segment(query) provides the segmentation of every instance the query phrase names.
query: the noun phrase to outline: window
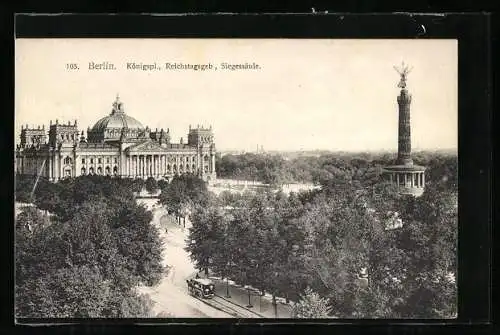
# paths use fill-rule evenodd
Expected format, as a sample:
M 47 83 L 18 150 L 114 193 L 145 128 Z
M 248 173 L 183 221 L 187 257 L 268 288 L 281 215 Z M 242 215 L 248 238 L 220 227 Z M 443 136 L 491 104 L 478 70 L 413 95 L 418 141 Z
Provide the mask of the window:
M 87 169 L 83 168 L 81 170 L 81 175 L 85 175 L 86 174 L 86 170 Z
M 98 164 L 101 164 L 102 163 L 102 159 L 100 158 L 98 158 Z
M 114 158 L 114 162 L 116 165 L 117 161 L 117 158 Z
M 66 157 L 64 160 L 64 164 L 69 165 L 67 164 L 71 164 L 72 161 L 70 157 Z
M 82 164 L 85 164 L 86 161 L 84 157 L 82 160 Z
M 90 160 L 90 164 L 93 164 L 94 163 L 94 159 L 92 157 Z
M 109 165 L 110 161 L 110 159 L 109 156 L 106 160 L 106 164 L 107 162 Z

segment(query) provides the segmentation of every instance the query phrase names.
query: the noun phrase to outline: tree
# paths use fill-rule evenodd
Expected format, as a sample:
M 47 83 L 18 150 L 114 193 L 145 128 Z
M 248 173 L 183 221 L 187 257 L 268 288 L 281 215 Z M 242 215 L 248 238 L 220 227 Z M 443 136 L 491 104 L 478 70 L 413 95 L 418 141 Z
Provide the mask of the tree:
M 113 232 L 120 254 L 124 255 L 127 266 L 132 272 L 132 273 L 140 278 L 142 282 L 150 286 L 157 284 L 161 278 L 164 271 L 162 264 L 162 244 L 157 227 L 150 224 L 152 219 L 152 213 L 143 206 L 136 206 L 132 207 L 126 206 L 122 206 L 118 211 L 112 222 Z
M 205 182 L 197 176 L 187 174 L 174 177 L 168 186 L 164 189 L 162 191 L 159 198 L 160 203 L 166 206 L 170 212 L 174 213 L 178 219 L 185 216 L 187 212 L 187 208 L 191 209 L 193 205 L 198 205 L 205 206 L 209 200 L 209 194 L 207 186 Z
M 148 177 L 145 183 L 145 188 L 148 193 L 152 194 L 156 192 L 159 188 L 158 182 L 157 182 L 155 178 L 151 177 Z
M 418 317 L 422 318 L 451 317 L 456 313 L 456 284 L 455 279 L 457 267 L 457 212 L 458 206 L 457 193 L 430 188 L 426 189 L 422 196 L 408 203 L 402 214 L 404 224 L 399 234 L 398 239 L 399 248 L 403 250 L 406 257 L 404 278 L 403 283 L 405 295 L 405 302 L 397 308 L 403 317 Z
M 303 294 L 298 302 L 293 306 L 292 315 L 295 318 L 328 318 L 330 310 L 328 300 L 323 298 L 317 293 L 308 287 Z
M 158 189 L 159 187 L 160 191 L 162 191 L 168 187 L 169 183 L 167 180 L 162 179 L 158 181 Z
M 109 298 L 110 290 L 109 283 L 104 281 L 98 270 L 86 266 L 63 268 L 53 272 L 49 273 L 44 276 L 25 282 L 16 289 L 16 314 L 20 317 L 40 317 L 45 318 L 49 317 L 62 318 L 72 317 L 83 318 L 99 317 L 106 306 Z
M 16 287 L 16 316 L 21 317 L 46 318 L 84 318 L 107 317 L 119 318 L 126 317 L 152 317 L 152 302 L 148 295 L 138 295 L 130 289 L 125 290 L 119 289 L 101 276 L 98 269 L 85 266 L 73 266 L 68 268 L 63 268 L 39 278 L 35 278 Z
M 38 192 L 37 204 L 54 211 L 55 216 L 44 216 L 32 207 L 23 209 L 16 223 L 16 300 L 20 302 L 16 314 L 27 317 L 137 317 L 149 315 L 151 304 L 147 297 L 137 295 L 132 288 L 141 282 L 147 285 L 154 285 L 159 282 L 163 272 L 161 251 L 162 247 L 157 229 L 151 224 L 152 214 L 142 206 L 138 206 L 134 201 L 130 181 L 100 177 L 82 177 L 59 183 L 55 187 L 44 185 Z M 58 196 L 59 204 L 52 201 L 54 195 Z
M 189 253 L 191 258 L 195 263 L 197 268 L 204 271 L 208 276 L 208 269 L 213 266 L 221 268 L 221 263 L 228 262 L 225 260 L 221 260 L 219 255 L 225 255 L 225 249 L 223 248 L 225 227 L 226 227 L 226 218 L 220 209 L 213 207 L 207 207 L 197 206 L 191 217 L 192 225 L 189 229 L 188 242 L 186 249 Z M 217 261 L 213 262 L 215 258 Z
M 141 178 L 135 178 L 133 181 L 132 186 L 132 190 L 137 193 L 141 192 L 145 186 L 145 181 Z

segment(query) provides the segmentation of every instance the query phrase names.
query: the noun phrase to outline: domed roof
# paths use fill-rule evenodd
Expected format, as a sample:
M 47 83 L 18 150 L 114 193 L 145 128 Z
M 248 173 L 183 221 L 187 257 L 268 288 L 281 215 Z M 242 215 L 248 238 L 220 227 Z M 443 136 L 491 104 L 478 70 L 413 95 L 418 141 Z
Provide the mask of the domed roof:
M 144 129 L 143 125 L 139 121 L 134 118 L 129 116 L 124 113 L 123 103 L 119 101 L 119 97 L 117 96 L 116 100 L 113 104 L 113 109 L 110 115 L 104 117 L 95 123 L 91 131 L 100 133 L 105 131 L 108 129 L 120 129 L 124 128 L 133 129 Z

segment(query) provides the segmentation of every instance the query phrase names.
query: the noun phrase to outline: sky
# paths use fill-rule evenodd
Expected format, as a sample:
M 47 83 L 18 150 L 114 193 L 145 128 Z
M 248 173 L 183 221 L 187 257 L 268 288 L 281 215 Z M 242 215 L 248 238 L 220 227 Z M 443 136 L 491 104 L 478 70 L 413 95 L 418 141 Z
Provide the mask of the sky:
M 21 125 L 48 127 L 50 120 L 65 123 L 78 119 L 79 130 L 85 130 L 110 113 L 117 93 L 124 105 L 125 112 L 151 128 L 169 128 L 173 143 L 183 137 L 186 142 L 189 125 L 213 126 L 217 149 L 254 151 L 262 145 L 267 150 L 397 151 L 398 111 L 397 102 L 399 75 L 393 67 L 404 62 L 413 67 L 406 86 L 413 97 L 411 108 L 412 149 L 417 150 L 456 149 L 458 140 L 457 41 L 440 39 L 377 40 L 293 39 L 16 39 L 15 108 L 16 143 L 18 143 Z M 166 62 L 190 64 L 213 64 L 217 69 L 202 71 L 165 69 Z M 222 70 L 223 62 L 231 64 L 256 63 L 260 68 L 256 70 Z M 159 70 L 146 71 L 127 69 L 127 63 L 157 64 Z M 89 62 L 114 64 L 116 70 L 88 70 Z M 79 70 L 67 69 L 69 63 L 78 64 Z

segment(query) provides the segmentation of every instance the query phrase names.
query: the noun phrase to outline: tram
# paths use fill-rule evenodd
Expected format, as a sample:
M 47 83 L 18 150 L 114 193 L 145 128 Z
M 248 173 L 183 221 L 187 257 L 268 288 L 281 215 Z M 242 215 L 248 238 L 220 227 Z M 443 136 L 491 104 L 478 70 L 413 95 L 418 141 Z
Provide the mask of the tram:
M 210 279 L 202 278 L 195 278 L 186 280 L 188 286 L 188 290 L 190 294 L 196 297 L 207 299 L 214 297 L 214 290 L 215 286 Z

